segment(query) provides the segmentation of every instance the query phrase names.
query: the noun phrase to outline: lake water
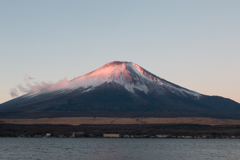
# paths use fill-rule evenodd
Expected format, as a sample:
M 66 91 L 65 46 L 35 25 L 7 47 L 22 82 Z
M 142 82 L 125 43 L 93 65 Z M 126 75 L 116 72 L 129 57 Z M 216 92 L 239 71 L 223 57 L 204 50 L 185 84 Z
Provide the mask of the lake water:
M 104 138 L 36 138 L 0 138 L 0 160 L 71 160 L 75 160 L 79 159 L 84 160 L 152 160 L 183 160 L 187 159 L 196 160 L 208 159 L 213 160 L 215 159 L 220 160 L 240 160 L 240 139 L 132 139 L 122 138 L 118 139 Z

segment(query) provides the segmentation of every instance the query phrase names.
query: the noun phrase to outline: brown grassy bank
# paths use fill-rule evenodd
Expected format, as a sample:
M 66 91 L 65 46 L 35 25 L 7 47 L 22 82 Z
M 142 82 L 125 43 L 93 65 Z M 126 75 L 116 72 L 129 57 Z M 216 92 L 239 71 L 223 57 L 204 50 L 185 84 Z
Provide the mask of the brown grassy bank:
M 224 119 L 205 118 L 195 117 L 189 117 L 169 118 L 123 118 L 103 117 L 63 117 L 61 118 L 49 118 L 29 119 L 0 119 L 1 124 L 2 123 L 21 124 L 51 124 L 55 125 L 59 124 L 70 125 L 78 125 L 87 124 L 91 125 L 106 124 L 189 124 L 210 125 L 240 125 L 240 120 Z

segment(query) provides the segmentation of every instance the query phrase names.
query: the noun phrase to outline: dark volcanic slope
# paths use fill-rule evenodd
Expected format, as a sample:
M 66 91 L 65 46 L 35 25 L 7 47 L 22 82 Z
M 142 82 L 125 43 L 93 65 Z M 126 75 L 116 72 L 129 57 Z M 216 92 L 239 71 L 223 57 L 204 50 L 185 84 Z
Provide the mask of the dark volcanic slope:
M 112 62 L 95 71 L 75 79 L 70 82 L 71 84 L 75 83 L 74 88 L 68 87 L 70 88 L 62 88 L 55 90 L 49 90 L 41 92 L 37 94 L 32 93 L 22 96 L 0 105 L 0 118 L 30 118 L 53 117 L 88 116 L 92 117 L 96 116 L 111 117 L 204 117 L 221 118 L 240 119 L 240 104 L 228 99 L 216 96 L 208 96 L 183 88 L 158 77 L 152 74 L 134 63 L 128 62 Z M 85 86 L 81 84 L 76 87 L 76 84 L 80 83 L 82 79 L 87 79 L 89 83 Z

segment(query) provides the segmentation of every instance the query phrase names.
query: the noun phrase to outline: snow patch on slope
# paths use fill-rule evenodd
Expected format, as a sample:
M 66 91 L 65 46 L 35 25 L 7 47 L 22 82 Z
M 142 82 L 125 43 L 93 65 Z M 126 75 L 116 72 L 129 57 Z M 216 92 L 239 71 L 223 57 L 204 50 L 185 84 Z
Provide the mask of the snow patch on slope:
M 134 67 L 138 72 L 135 73 L 141 73 L 141 76 L 143 76 L 149 80 L 150 80 L 156 84 L 161 85 L 162 87 L 162 85 L 166 86 L 166 87 L 171 89 L 174 94 L 177 91 L 183 94 L 188 94 L 199 98 L 202 95 L 196 92 L 192 91 L 191 91 L 181 87 L 177 87 L 169 83 L 168 83 L 164 80 L 166 82 L 161 81 L 161 77 L 160 79 L 159 77 L 148 74 L 145 70 L 138 65 L 134 63 L 131 64 L 134 66 Z

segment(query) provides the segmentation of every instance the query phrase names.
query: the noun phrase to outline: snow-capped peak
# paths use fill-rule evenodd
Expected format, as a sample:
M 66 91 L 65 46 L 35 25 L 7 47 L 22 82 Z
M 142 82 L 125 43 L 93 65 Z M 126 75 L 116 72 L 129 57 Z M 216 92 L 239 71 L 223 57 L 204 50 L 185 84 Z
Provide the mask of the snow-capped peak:
M 200 94 L 196 92 L 188 90 L 179 86 L 173 84 L 167 81 L 152 74 L 136 64 L 131 62 L 125 62 L 115 61 L 107 64 L 102 67 L 83 76 L 81 76 L 72 80 L 71 82 L 77 83 L 77 81 L 87 80 L 89 82 L 99 82 L 97 83 L 89 83 L 88 86 L 92 86 L 95 87 L 104 83 L 108 83 L 113 82 L 119 84 L 124 87 L 129 91 L 133 93 L 135 89 L 137 89 L 146 93 L 146 94 L 150 91 L 154 90 L 158 90 L 159 93 L 169 92 L 186 96 L 189 95 L 200 98 Z
M 186 97 L 191 96 L 199 98 L 201 94 L 181 87 L 174 84 L 154 75 L 136 64 L 131 62 L 125 62 L 115 61 L 107 64 L 98 69 L 87 74 L 74 79 L 70 81 L 66 79 L 60 80 L 59 82 L 50 84 L 44 83 L 38 84 L 31 86 L 27 85 L 30 87 L 27 91 L 27 96 L 32 96 L 43 93 L 50 92 L 54 92 L 57 94 L 68 92 L 72 92 L 74 90 L 78 90 L 82 92 L 86 92 L 90 91 L 99 86 L 103 84 L 117 84 L 123 87 L 133 94 L 135 94 L 135 91 L 138 90 L 144 92 L 146 95 L 150 92 L 156 94 L 163 94 L 170 93 L 175 94 Z

